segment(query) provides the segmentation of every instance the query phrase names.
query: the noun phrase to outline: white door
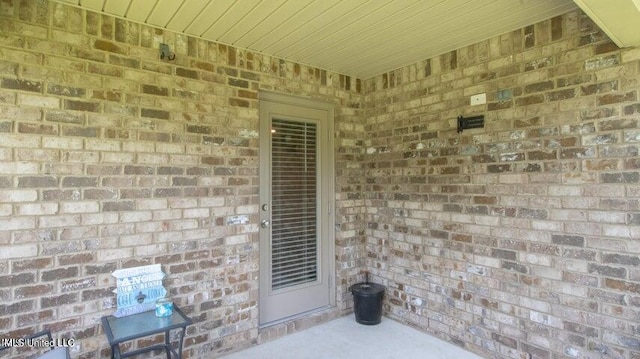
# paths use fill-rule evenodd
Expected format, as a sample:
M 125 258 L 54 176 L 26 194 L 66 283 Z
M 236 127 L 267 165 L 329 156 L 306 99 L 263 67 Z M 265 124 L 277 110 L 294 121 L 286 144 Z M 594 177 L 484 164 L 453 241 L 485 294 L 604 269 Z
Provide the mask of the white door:
M 333 117 L 332 108 L 326 104 L 269 93 L 261 93 L 260 104 L 260 217 L 260 325 L 265 326 L 330 305 L 332 288 L 331 275 L 333 266 L 330 257 L 333 240 L 333 218 L 332 210 L 334 193 L 333 188 L 333 150 L 331 138 Z

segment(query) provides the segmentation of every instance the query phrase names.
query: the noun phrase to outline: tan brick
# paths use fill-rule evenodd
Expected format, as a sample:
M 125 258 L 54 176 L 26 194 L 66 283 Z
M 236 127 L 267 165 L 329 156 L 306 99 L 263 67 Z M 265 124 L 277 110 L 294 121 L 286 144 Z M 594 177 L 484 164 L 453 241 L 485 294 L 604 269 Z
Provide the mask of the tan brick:
M 0 190 L 0 202 L 27 202 L 34 201 L 38 199 L 38 195 L 37 191 L 33 190 Z
M 34 257 L 38 255 L 38 248 L 37 244 L 28 244 L 16 245 L 15 244 L 8 246 L 2 246 L 2 250 L 0 252 L 0 258 L 5 259 L 13 259 L 29 257 Z M 7 230 L 10 228 L 3 225 L 3 230 Z
M 103 262 L 120 259 L 131 258 L 133 255 L 133 248 L 122 248 L 118 249 L 109 249 L 98 252 L 97 259 L 99 262 Z
M 21 94 L 18 94 L 18 102 L 20 105 L 47 108 L 61 108 L 60 98 L 42 96 Z

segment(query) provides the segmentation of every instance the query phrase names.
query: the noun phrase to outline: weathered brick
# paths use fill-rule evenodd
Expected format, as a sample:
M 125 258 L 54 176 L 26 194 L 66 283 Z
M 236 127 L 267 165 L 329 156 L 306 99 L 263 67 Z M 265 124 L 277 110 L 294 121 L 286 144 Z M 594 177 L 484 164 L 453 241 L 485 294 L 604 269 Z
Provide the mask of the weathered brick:
M 235 87 L 244 88 L 249 88 L 249 83 L 248 81 L 234 78 L 229 78 L 228 81 L 228 85 Z
M 61 268 L 45 271 L 42 272 L 41 279 L 43 281 L 51 281 L 68 278 L 77 276 L 79 272 L 77 267 L 68 267 L 66 268 Z
M 193 177 L 173 177 L 172 180 L 172 185 L 175 186 L 193 186 L 197 185 L 197 178 Z
M 154 190 L 154 197 L 160 197 L 158 198 L 169 197 L 180 197 L 183 195 L 183 191 L 181 189 L 177 188 L 159 188 Z
M 94 48 L 97 50 L 107 51 L 110 52 L 122 54 L 126 54 L 126 49 L 123 47 L 115 44 L 109 41 L 99 40 L 95 40 L 94 44 Z
M 627 275 L 627 271 L 625 268 L 608 266 L 601 265 L 590 263 L 588 267 L 589 273 L 595 273 L 605 277 L 609 277 L 625 279 Z
M 552 66 L 554 63 L 554 59 L 551 57 L 545 57 L 537 59 L 525 63 L 525 71 L 531 71 L 535 70 Z M 509 74 L 504 74 L 507 75 L 511 75 L 515 73 L 507 73 Z M 517 72 L 516 68 L 514 71 Z
M 96 102 L 92 102 L 72 100 L 65 100 L 64 103 L 65 109 L 70 110 L 82 111 L 95 112 L 100 112 L 100 104 Z
M 18 302 L 9 304 L 4 304 L 0 305 L 0 316 L 5 316 L 12 315 L 18 313 L 29 312 L 35 310 L 35 300 L 26 300 Z
M 85 118 L 85 114 L 81 113 L 76 113 L 65 111 L 55 111 L 49 110 L 45 115 L 46 121 L 53 122 L 67 123 L 72 124 L 76 124 L 80 125 L 84 124 L 86 120 Z
M 604 278 L 604 285 L 609 288 L 619 291 L 628 292 L 638 294 L 640 294 L 640 284 L 626 281 L 609 278 Z
M 62 181 L 62 187 L 96 187 L 98 182 L 97 177 L 65 177 Z
M 507 250 L 497 249 L 492 249 L 491 252 L 491 256 L 497 258 L 511 260 L 516 260 L 517 256 L 516 252 Z
M 187 132 L 193 133 L 206 134 L 211 134 L 213 129 L 209 126 L 195 125 L 190 125 L 188 126 L 187 127 Z
M 42 190 L 42 198 L 47 201 L 64 200 L 69 200 L 76 199 L 80 197 L 80 193 L 74 190 Z
M 119 78 L 123 76 L 123 71 L 121 68 L 114 66 L 104 65 L 97 63 L 89 63 L 88 68 L 88 72 L 94 74 L 116 77 Z
M 170 114 L 168 111 L 152 109 L 145 108 L 141 108 L 141 116 L 144 117 L 161 119 L 166 120 L 170 119 Z
M 168 96 L 169 92 L 168 88 L 151 85 L 142 85 L 142 92 L 147 94 L 163 96 Z
M 634 129 L 638 127 L 638 121 L 635 119 L 616 119 L 612 120 L 602 121 L 599 124 L 602 131 L 622 130 L 625 129 Z
M 555 91 L 547 93 L 547 100 L 550 101 L 556 101 L 570 99 L 575 97 L 576 96 L 575 89 L 567 89 L 565 90 Z
M 171 135 L 166 133 L 146 132 L 140 132 L 139 136 L 140 140 L 148 141 L 163 142 L 171 142 Z
M 120 198 L 122 199 L 139 198 L 151 198 L 152 196 L 152 191 L 149 189 L 130 189 L 128 190 L 124 189 L 120 191 Z
M 146 175 L 150 175 L 155 173 L 155 171 L 154 167 L 148 166 L 142 166 L 126 165 L 124 168 L 124 174 L 131 174 Z
M 215 67 L 214 64 L 208 62 L 204 62 L 195 60 L 191 60 L 191 67 L 206 71 L 213 72 L 215 71 Z
M 53 135 L 58 135 L 59 131 L 56 125 L 37 124 L 27 123 L 18 123 L 18 133 L 36 134 Z M 7 127 L 6 131 L 3 131 L 4 124 L 0 122 L 0 132 L 9 132 L 11 131 L 11 127 Z M 8 122 L 7 125 L 11 125 Z
M 602 106 L 607 105 L 619 103 L 637 101 L 637 92 L 633 91 L 625 94 L 608 94 L 597 97 L 596 102 L 598 106 Z
M 12 263 L 12 272 L 18 272 L 27 271 L 41 269 L 51 267 L 53 262 L 51 258 L 41 257 L 37 258 L 22 260 L 14 260 Z
M 98 137 L 100 131 L 99 128 L 93 127 L 79 127 L 63 126 L 61 131 L 64 136 L 85 137 L 89 138 L 93 138 Z
M 640 173 L 636 172 L 620 172 L 616 173 L 602 173 L 600 176 L 602 183 L 635 183 L 639 182 L 640 178 Z
M 112 290 L 112 288 L 101 288 L 99 289 L 83 290 L 81 293 L 81 301 L 88 301 L 111 297 L 113 295 Z
M 23 91 L 38 92 L 42 92 L 42 83 L 37 81 L 32 81 L 21 79 L 17 79 L 3 78 L 0 82 L 0 87 L 8 89 L 11 89 Z
M 84 274 L 89 275 L 99 274 L 110 273 L 116 270 L 117 268 L 115 263 L 105 263 L 107 264 L 91 265 L 86 265 L 84 268 Z
M 54 315 L 54 311 L 50 309 L 46 309 L 48 310 L 43 310 L 20 315 L 17 316 L 17 326 L 23 326 L 31 324 L 31 323 L 46 322 L 50 321 L 55 318 Z
M 14 291 L 15 298 L 36 298 L 44 296 L 52 293 L 54 289 L 52 285 L 48 284 L 37 284 L 35 285 L 20 287 L 15 288 Z
M 539 94 L 537 95 L 533 95 L 525 97 L 520 97 L 515 99 L 516 103 L 516 106 L 526 106 L 538 104 L 543 103 L 545 99 L 544 95 Z
M 620 64 L 620 59 L 618 54 L 614 54 L 612 55 L 603 56 L 591 59 L 585 61 L 585 68 L 587 71 L 597 69 L 615 66 Z
M 492 333 L 491 335 L 492 339 L 501 344 L 511 348 L 517 348 L 518 341 L 515 339 L 496 333 Z
M 2 122 L 0 120 L 0 132 L 4 132 L 7 133 L 12 132 L 13 128 L 13 122 L 8 121 Z
M 552 243 L 560 245 L 574 246 L 579 247 L 584 247 L 585 243 L 585 238 L 581 236 L 565 235 L 553 235 L 551 237 L 552 239 Z
M 122 93 L 118 91 L 108 90 L 93 90 L 91 93 L 91 98 L 93 99 L 110 101 L 115 102 L 120 102 L 122 98 Z M 108 107 L 110 108 L 105 108 L 105 112 L 113 112 L 113 107 Z M 124 111 L 119 111 L 122 112 Z
M 229 105 L 232 106 L 239 107 L 243 107 L 247 108 L 250 107 L 250 101 L 244 100 L 246 99 L 234 98 L 229 98 Z
M 16 274 L 10 275 L 0 276 L 0 287 L 11 287 L 16 286 L 27 283 L 33 283 L 35 279 L 34 273 L 22 273 L 20 274 Z
M 103 211 L 130 211 L 135 209 L 135 202 L 129 201 L 118 201 L 114 202 L 104 202 L 102 208 Z
M 238 89 L 237 95 L 238 93 L 238 97 L 243 98 L 251 99 L 256 100 L 258 99 L 258 92 L 253 91 L 239 90 Z
M 109 63 L 113 65 L 127 67 L 136 69 L 140 68 L 140 60 L 134 58 L 124 57 L 115 55 L 111 54 L 113 55 L 109 55 Z
M 40 299 L 40 307 L 44 309 L 45 308 L 55 308 L 71 304 L 78 303 L 78 295 L 74 293 L 69 294 L 65 294 L 49 297 L 44 297 Z
M 50 84 L 47 88 L 47 93 L 51 94 L 69 97 L 77 97 L 81 98 L 86 96 L 86 90 L 83 88 L 74 87 L 61 85 Z
M 603 254 L 602 259 L 603 263 L 616 264 L 620 265 L 635 266 L 640 266 L 640 258 L 636 256 L 627 255 L 613 254 Z
M 177 76 L 195 79 L 198 79 L 198 72 L 194 70 L 178 67 L 177 67 L 175 71 Z
M 62 255 L 58 257 L 58 263 L 63 266 L 68 265 L 80 264 L 89 263 L 93 261 L 95 257 L 90 253 L 81 253 L 77 254 Z
M 61 281 L 60 287 L 62 292 L 73 292 L 73 294 L 63 298 L 68 298 L 71 300 L 71 296 L 76 297 L 78 291 L 89 288 L 93 288 L 96 287 L 96 281 L 95 277 L 90 277 L 86 278 Z M 93 266 L 91 269 L 93 272 Z M 53 303 L 51 304 L 58 305 Z
M 23 188 L 31 188 L 52 187 L 57 187 L 59 183 L 58 179 L 52 176 L 30 176 L 28 177 L 22 177 L 18 178 L 18 187 Z
M 528 94 L 530 93 L 546 91 L 554 88 L 554 82 L 552 81 L 544 81 L 546 82 L 542 82 L 530 84 L 525 86 L 524 89 L 524 93 Z

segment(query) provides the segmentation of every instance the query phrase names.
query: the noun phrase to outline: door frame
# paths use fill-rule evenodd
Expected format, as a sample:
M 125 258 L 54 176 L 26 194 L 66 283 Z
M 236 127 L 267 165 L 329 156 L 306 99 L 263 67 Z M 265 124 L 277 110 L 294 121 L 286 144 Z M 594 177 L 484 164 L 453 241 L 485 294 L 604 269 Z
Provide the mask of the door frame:
M 326 134 L 326 138 L 328 151 L 322 153 L 321 168 L 327 168 L 321 174 L 321 186 L 330 197 L 324 199 L 327 212 L 325 218 L 327 218 L 326 223 L 321 223 L 322 229 L 318 232 L 325 232 L 327 237 L 323 245 L 327 246 L 327 263 L 326 274 L 328 283 L 327 287 L 329 300 L 328 307 L 335 307 L 336 301 L 335 266 L 335 193 L 335 157 L 334 104 L 329 102 L 273 92 L 260 90 L 258 94 L 259 102 L 265 101 L 278 104 L 288 105 L 325 111 L 327 112 Z M 309 312 L 304 312 L 293 316 L 266 323 L 259 323 L 259 327 L 263 328 L 309 314 Z M 259 265 L 259 287 L 258 310 L 261 310 L 262 287 L 264 274 L 261 265 Z M 259 236 L 259 263 L 269 259 L 269 251 L 262 251 L 262 236 Z M 259 136 L 264 136 L 265 131 L 271 131 L 264 126 L 261 116 L 259 116 Z M 262 159 L 264 154 L 259 153 L 260 175 L 262 175 Z M 270 219 L 265 217 L 261 208 L 259 208 L 260 221 Z M 259 191 L 260 207 L 263 202 L 263 192 Z

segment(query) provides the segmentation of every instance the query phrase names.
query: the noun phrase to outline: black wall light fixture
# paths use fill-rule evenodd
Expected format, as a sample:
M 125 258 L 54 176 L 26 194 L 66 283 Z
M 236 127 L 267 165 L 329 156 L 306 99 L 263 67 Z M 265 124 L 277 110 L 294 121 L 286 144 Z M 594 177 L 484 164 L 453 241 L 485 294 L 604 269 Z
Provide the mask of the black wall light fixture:
M 481 115 L 469 117 L 462 117 L 461 115 L 457 117 L 457 132 L 462 133 L 464 129 L 480 128 L 484 127 L 484 115 Z

